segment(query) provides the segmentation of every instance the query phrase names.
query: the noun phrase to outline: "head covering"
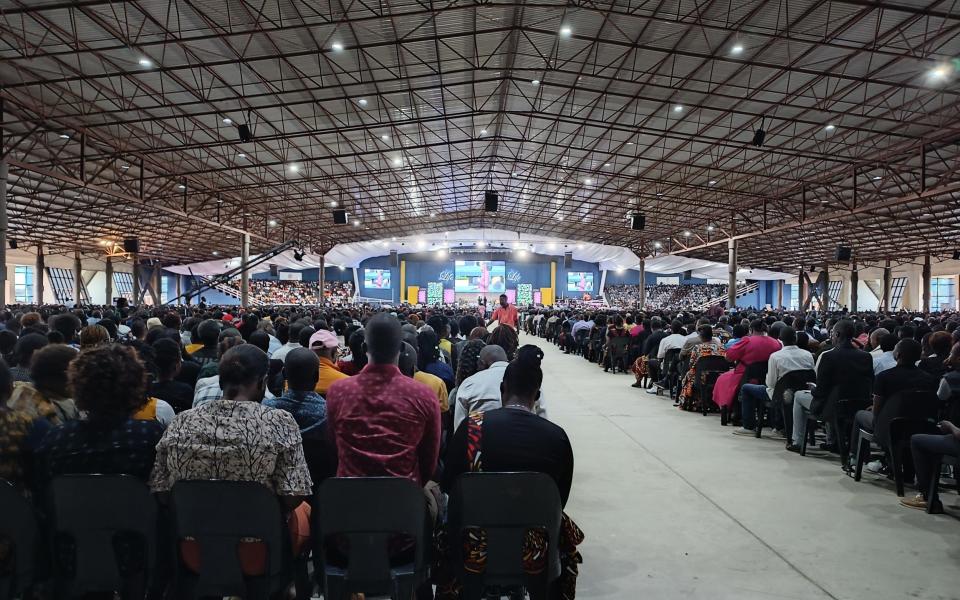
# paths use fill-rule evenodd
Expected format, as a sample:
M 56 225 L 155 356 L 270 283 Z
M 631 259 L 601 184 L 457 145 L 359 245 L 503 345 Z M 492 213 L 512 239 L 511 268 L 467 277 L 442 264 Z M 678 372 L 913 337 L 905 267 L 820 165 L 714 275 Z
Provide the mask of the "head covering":
M 234 317 L 229 313 L 223 315 L 222 320 L 222 321 L 230 323 L 232 323 L 234 319 Z
M 309 346 L 311 349 L 316 347 L 335 348 L 339 346 L 339 342 L 336 336 L 332 332 L 322 329 L 315 332 L 309 339 Z
M 478 371 L 478 360 L 481 350 L 487 345 L 481 340 L 470 340 L 465 343 L 460 351 L 459 356 L 458 368 L 456 373 L 455 384 L 458 386 L 466 379 L 474 374 Z
M 161 321 L 158 317 L 153 317 L 148 319 L 146 325 L 148 330 L 161 327 L 163 326 Z

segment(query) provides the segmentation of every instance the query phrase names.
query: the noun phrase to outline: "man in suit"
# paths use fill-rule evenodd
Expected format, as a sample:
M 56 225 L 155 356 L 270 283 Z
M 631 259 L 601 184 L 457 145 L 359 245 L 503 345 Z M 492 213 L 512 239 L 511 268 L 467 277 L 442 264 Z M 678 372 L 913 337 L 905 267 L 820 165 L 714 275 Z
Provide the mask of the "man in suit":
M 855 333 L 854 322 L 848 319 L 842 319 L 833 326 L 831 333 L 832 348 L 822 353 L 818 359 L 815 369 L 817 374 L 816 385 L 812 391 L 799 391 L 794 395 L 792 443 L 786 447 L 790 451 L 799 453 L 801 444 L 806 434 L 806 419 L 803 413 L 803 408 L 820 415 L 826 409 L 833 409 L 826 406 L 830 399 L 845 399 L 855 402 L 864 399 L 869 402 L 873 379 L 873 362 L 870 354 L 857 348 L 853 343 Z M 828 432 L 835 437 L 839 432 Z

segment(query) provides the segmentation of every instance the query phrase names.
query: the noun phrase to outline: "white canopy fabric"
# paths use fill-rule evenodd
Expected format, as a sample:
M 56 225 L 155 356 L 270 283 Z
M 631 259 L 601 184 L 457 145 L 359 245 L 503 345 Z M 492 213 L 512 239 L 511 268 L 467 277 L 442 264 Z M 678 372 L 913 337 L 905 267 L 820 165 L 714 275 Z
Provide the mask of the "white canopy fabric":
M 570 251 L 574 259 L 597 264 L 601 270 L 639 269 L 640 258 L 627 248 L 493 229 L 466 229 L 454 232 L 426 234 L 388 239 L 335 245 L 325 256 L 325 266 L 355 267 L 368 258 L 388 255 L 392 249 L 402 254 L 444 249 L 522 249 L 541 254 L 561 256 Z M 660 256 L 646 259 L 646 272 L 661 274 L 679 273 L 692 270 L 693 277 L 727 279 L 727 264 L 679 256 Z M 232 257 L 170 267 L 165 270 L 175 273 L 208 276 L 221 274 L 240 265 L 240 257 Z M 293 251 L 289 250 L 251 269 L 252 273 L 267 272 L 271 264 L 283 269 L 307 269 L 320 267 L 320 256 L 308 252 L 301 261 L 294 260 Z M 759 269 L 740 269 L 738 278 L 764 280 L 790 279 L 795 275 Z

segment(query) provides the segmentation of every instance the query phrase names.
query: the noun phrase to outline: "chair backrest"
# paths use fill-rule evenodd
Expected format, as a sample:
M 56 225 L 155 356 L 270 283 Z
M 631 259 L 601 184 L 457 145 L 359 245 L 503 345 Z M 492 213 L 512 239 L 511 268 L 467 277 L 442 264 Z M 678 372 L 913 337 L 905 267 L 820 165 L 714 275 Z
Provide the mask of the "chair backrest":
M 620 336 L 616 337 L 612 337 L 608 338 L 608 346 L 611 353 L 616 357 L 621 357 L 626 354 L 630 339 L 628 336 Z
M 886 447 L 893 441 L 892 422 L 898 418 L 920 423 L 927 422 L 936 424 L 942 404 L 934 391 L 930 390 L 905 390 L 893 395 L 885 401 L 879 413 L 875 416 L 874 429 L 876 436 L 877 442 Z
M 765 381 L 768 370 L 769 363 L 766 361 L 759 361 L 746 365 L 742 379 L 742 382 L 747 383 L 762 383 Z
M 664 372 L 668 374 L 672 372 L 678 363 L 680 354 L 680 349 L 675 348 L 665 351 L 663 362 L 664 366 Z
M 457 479 L 451 496 L 449 526 L 451 547 L 454 552 L 456 567 L 462 569 L 463 563 L 461 538 L 465 529 L 478 528 L 486 532 L 487 547 L 484 580 L 494 585 L 500 582 L 514 583 L 526 575 L 523 569 L 523 549 L 526 532 L 532 529 L 544 529 L 548 538 L 547 576 L 551 580 L 559 575 L 559 532 L 562 514 L 562 504 L 556 484 L 549 476 L 541 473 L 466 473 Z
M 272 490 L 256 482 L 198 480 L 177 482 L 172 489 L 171 498 L 174 517 L 175 538 L 179 549 L 183 550 L 182 542 L 187 538 L 192 538 L 191 544 L 196 544 L 199 559 L 196 563 L 197 595 L 244 595 L 246 586 L 238 550 L 243 538 L 258 540 L 266 549 L 264 575 L 275 576 L 282 572 L 284 563 L 283 517 L 278 499 Z M 181 570 L 185 562 L 182 553 L 179 557 Z
M 58 476 L 51 483 L 50 492 L 58 578 L 70 581 L 72 592 L 103 590 L 120 590 L 124 573 L 152 568 L 157 551 L 157 507 L 148 487 L 142 480 L 130 475 L 83 474 Z M 65 555 L 65 548 L 72 547 L 74 552 Z
M 20 491 L 11 483 L 5 480 L 0 480 L 0 542 L 10 545 L 12 556 L 11 572 L 7 576 L 0 571 L 0 597 L 15 597 L 33 582 L 35 576 L 39 533 L 36 516 L 31 506 Z
M 427 542 L 427 511 L 424 491 L 412 481 L 397 477 L 366 477 L 361 478 L 330 478 L 321 485 L 317 495 L 314 510 L 314 541 L 315 555 L 323 556 L 326 562 L 327 541 L 332 536 L 345 540 L 347 557 L 346 580 L 351 583 L 367 583 L 375 587 L 391 580 L 391 564 L 390 560 L 391 540 L 402 534 L 415 543 L 414 565 L 423 566 Z
M 795 391 L 807 389 L 806 383 L 816 381 L 816 373 L 812 370 L 798 370 L 788 372 L 781 377 L 775 384 L 773 395 L 773 400 L 782 402 L 786 390 L 791 390 Z

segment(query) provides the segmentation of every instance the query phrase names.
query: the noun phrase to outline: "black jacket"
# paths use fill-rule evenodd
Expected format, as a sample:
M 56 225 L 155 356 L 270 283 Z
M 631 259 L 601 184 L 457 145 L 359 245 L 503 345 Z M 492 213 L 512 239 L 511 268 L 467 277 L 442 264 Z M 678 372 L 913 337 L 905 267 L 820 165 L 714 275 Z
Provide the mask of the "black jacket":
M 838 399 L 848 400 L 851 412 L 870 406 L 873 381 L 873 363 L 870 354 L 855 347 L 848 341 L 822 353 L 818 361 L 816 387 L 813 393 L 812 413 L 826 417 L 831 416 L 832 405 Z

